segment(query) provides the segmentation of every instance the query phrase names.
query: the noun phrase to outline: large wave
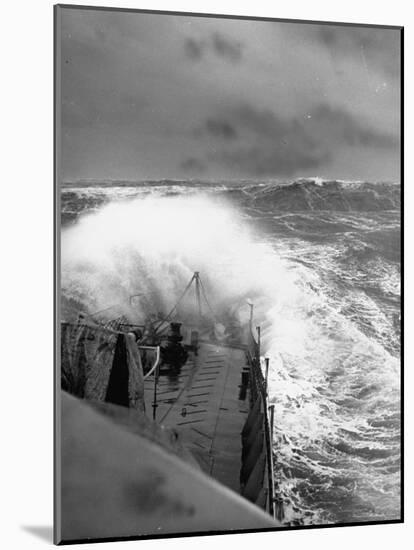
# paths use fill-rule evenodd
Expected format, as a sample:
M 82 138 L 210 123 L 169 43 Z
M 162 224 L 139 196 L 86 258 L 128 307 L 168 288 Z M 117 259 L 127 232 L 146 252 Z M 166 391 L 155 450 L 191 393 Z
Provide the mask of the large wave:
M 319 210 L 353 212 L 391 210 L 398 210 L 400 206 L 400 185 L 395 183 L 350 182 L 335 180 L 323 180 L 319 178 L 308 178 L 289 182 L 278 182 L 268 181 L 259 183 L 245 182 L 214 182 L 194 180 L 187 181 L 170 180 L 134 182 L 116 181 L 86 181 L 65 183 L 62 187 L 62 223 L 75 221 L 80 213 L 86 210 L 95 211 L 103 205 L 113 201 L 128 200 L 135 197 L 198 195 L 200 192 L 217 195 L 243 206 L 256 207 L 270 211 L 294 212 Z
M 297 211 L 319 210 L 340 211 L 372 211 L 400 209 L 400 185 L 391 183 L 348 182 L 340 181 L 326 181 L 316 178 L 299 180 L 287 185 L 273 184 L 265 185 L 261 188 L 254 188 L 252 199 L 254 204 L 262 207 L 292 212 Z

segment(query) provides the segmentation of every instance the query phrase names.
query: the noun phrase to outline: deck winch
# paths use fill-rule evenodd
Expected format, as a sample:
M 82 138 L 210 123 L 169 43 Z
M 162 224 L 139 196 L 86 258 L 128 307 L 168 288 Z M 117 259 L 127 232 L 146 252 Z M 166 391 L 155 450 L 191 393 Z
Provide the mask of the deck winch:
M 183 323 L 177 322 L 171 322 L 167 335 L 167 339 L 165 343 L 161 345 L 161 356 L 163 363 L 173 366 L 179 367 L 186 363 L 188 355 L 187 351 L 182 344 L 183 336 L 181 335 L 180 328 Z

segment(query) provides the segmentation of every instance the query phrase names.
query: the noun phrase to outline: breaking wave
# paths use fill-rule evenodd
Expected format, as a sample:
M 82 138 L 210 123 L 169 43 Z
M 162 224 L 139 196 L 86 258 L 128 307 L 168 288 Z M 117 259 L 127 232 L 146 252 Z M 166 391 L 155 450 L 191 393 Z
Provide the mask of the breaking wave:
M 62 289 L 66 307 L 71 302 L 91 312 L 107 307 L 111 304 L 128 303 L 129 296 L 140 293 L 144 294 L 152 306 L 171 308 L 195 270 L 200 271 L 206 284 L 211 290 L 212 301 L 217 308 L 227 304 L 242 303 L 243 299 L 281 295 L 290 287 L 292 292 L 295 288 L 269 245 L 258 242 L 252 231 L 247 228 L 242 217 L 233 209 L 207 197 L 186 196 L 137 199 L 126 202 L 109 204 L 98 212 L 81 218 L 77 224 L 64 230 L 62 234 Z M 283 290 L 279 285 L 284 279 Z

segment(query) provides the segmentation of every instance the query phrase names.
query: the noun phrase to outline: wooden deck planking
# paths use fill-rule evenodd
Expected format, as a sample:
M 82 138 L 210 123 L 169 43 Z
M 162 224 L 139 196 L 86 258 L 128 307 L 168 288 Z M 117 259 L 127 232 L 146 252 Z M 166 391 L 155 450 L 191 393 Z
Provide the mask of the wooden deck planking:
M 183 443 L 192 452 L 205 472 L 236 492 L 240 491 L 239 479 L 241 464 L 241 432 L 248 413 L 248 403 L 239 399 L 239 395 L 242 369 L 245 365 L 245 353 L 241 350 L 202 343 L 197 357 L 191 356 L 175 381 L 170 379 L 165 375 L 160 376 L 157 401 L 157 421 L 170 428 L 174 428 L 178 432 Z M 149 379 L 146 383 L 146 403 L 148 415 L 152 414 L 153 392 L 153 381 Z

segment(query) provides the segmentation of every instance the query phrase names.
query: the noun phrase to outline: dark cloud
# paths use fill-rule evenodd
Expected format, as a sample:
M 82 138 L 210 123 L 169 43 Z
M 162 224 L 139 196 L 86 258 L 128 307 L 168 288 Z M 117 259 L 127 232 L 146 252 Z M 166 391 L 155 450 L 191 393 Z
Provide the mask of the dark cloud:
M 316 146 L 316 141 L 307 135 L 301 122 L 295 119 L 286 120 L 269 110 L 261 110 L 249 105 L 242 105 L 232 110 L 229 114 L 233 126 L 244 142 L 236 148 L 224 150 L 214 153 L 210 158 L 230 169 L 239 170 L 255 176 L 276 175 L 287 176 L 301 170 L 313 169 L 328 161 L 329 154 Z
M 368 147 L 381 147 L 386 148 L 398 146 L 398 140 L 390 134 L 371 129 L 356 119 L 344 109 L 332 107 L 328 104 L 321 104 L 300 117 L 284 118 L 267 109 L 259 110 L 249 105 L 239 106 L 232 111 L 232 125 L 237 129 L 248 131 L 257 135 L 257 137 L 290 143 L 294 140 L 299 142 L 304 147 L 311 147 L 318 141 L 323 143 L 327 141 L 331 143 L 354 146 L 362 145 Z
M 180 167 L 183 171 L 193 173 L 200 173 L 205 172 L 207 168 L 205 164 L 200 160 L 194 157 L 190 157 L 180 162 Z
M 204 55 L 211 54 L 231 62 L 239 62 L 242 57 L 242 43 L 231 39 L 219 33 L 214 33 L 211 37 L 205 40 L 201 39 L 197 40 L 193 38 L 187 38 L 184 43 L 184 50 L 188 58 L 194 61 L 199 61 Z
M 261 137 L 267 138 L 278 139 L 287 138 L 296 124 L 295 120 L 288 121 L 275 114 L 274 112 L 268 109 L 261 110 L 247 104 L 241 105 L 232 110 L 232 115 L 237 126 L 243 129 L 256 134 Z
M 373 148 L 393 148 L 398 146 L 399 140 L 393 135 L 371 129 L 358 121 L 350 114 L 345 110 L 338 108 L 334 108 L 328 105 L 321 105 L 312 112 L 312 122 L 308 125 L 314 128 L 313 132 L 319 132 L 321 137 L 325 135 L 329 136 L 333 139 L 351 146 L 361 146 Z
M 253 175 L 292 175 L 299 171 L 317 168 L 333 159 L 346 147 L 389 149 L 398 147 L 398 141 L 394 136 L 371 129 L 344 110 L 324 104 L 317 107 L 310 112 L 299 117 L 283 118 L 270 110 L 260 110 L 250 105 L 243 105 L 233 109 L 227 115 L 231 122 L 221 123 L 221 126 L 213 126 L 214 130 L 211 134 L 221 137 L 222 126 L 231 128 L 234 136 L 238 135 L 242 143 L 235 148 L 228 148 L 212 154 L 211 159 L 231 169 L 237 168 Z M 208 120 L 205 127 L 211 126 L 212 120 Z
M 187 56 L 192 60 L 199 61 L 203 55 L 205 49 L 205 45 L 202 41 L 198 41 L 192 38 L 187 38 L 184 43 L 184 49 Z
M 206 121 L 205 128 L 206 132 L 212 136 L 222 138 L 227 140 L 231 140 L 237 138 L 237 133 L 233 125 L 228 122 L 224 120 L 216 119 L 211 118 Z
M 213 37 L 212 42 L 213 47 L 216 54 L 230 61 L 235 62 L 240 61 L 242 56 L 242 46 L 240 42 L 230 40 L 226 37 L 216 32 Z
M 241 148 L 234 151 L 225 151 L 216 155 L 214 159 L 228 168 L 244 172 L 252 176 L 267 176 L 271 175 L 284 176 L 290 176 L 302 170 L 316 169 L 330 160 L 330 154 L 326 152 L 310 151 L 303 150 L 293 145 L 285 148 L 276 145 L 272 146 L 270 143 L 268 147 L 252 147 Z
M 316 27 L 316 35 L 317 39 L 322 45 L 330 50 L 336 57 L 341 56 L 364 63 L 367 68 L 376 67 L 380 69 L 386 74 L 393 77 L 397 77 L 400 73 L 400 33 L 394 29 L 381 29 L 366 27 L 344 27 L 325 25 Z M 315 26 L 312 31 L 315 32 Z

